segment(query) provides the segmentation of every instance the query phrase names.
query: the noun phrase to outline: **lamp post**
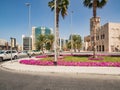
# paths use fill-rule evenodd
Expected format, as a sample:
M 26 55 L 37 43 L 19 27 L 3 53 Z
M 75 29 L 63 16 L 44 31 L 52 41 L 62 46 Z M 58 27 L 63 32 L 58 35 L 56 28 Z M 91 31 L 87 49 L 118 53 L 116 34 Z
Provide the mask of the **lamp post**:
M 54 29 L 54 34 L 55 38 L 54 43 L 54 52 L 55 56 L 54 54 L 55 60 L 54 61 L 54 65 L 57 65 L 57 43 L 56 30 L 56 1 L 58 0 L 54 0 L 54 6 L 55 4 L 54 8 L 55 12 L 54 10 L 54 18 L 55 16 L 54 21 L 55 26 Z
M 26 35 L 22 35 L 22 52 L 24 49 L 24 44 L 23 40 L 25 36 Z
M 11 49 L 11 63 L 12 61 L 12 47 L 13 39 L 14 38 L 10 37 Z
M 31 20 L 31 14 L 30 16 L 31 12 L 31 4 L 29 3 L 25 3 L 25 4 L 28 8 L 28 31 L 30 31 L 31 27 L 31 22 L 30 24 Z M 29 52 L 31 49 L 31 37 L 29 37 Z
M 72 53 L 73 47 L 73 43 L 72 32 L 72 17 L 73 11 L 71 11 L 71 55 Z

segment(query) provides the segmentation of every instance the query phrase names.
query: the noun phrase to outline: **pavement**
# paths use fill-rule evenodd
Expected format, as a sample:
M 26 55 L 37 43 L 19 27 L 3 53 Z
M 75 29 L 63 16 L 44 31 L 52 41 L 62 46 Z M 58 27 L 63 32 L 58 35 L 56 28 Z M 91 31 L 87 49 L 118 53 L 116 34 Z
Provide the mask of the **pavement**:
M 3 62 L 0 66 L 1 67 L 5 69 L 17 71 L 28 72 L 40 72 L 55 73 L 75 73 L 79 74 L 77 73 L 88 74 L 103 74 L 107 75 L 105 74 L 114 75 L 120 75 L 120 67 L 87 67 L 83 66 L 85 67 L 79 66 L 44 66 L 30 65 L 20 64 L 19 61 L 20 59 L 16 60 Z

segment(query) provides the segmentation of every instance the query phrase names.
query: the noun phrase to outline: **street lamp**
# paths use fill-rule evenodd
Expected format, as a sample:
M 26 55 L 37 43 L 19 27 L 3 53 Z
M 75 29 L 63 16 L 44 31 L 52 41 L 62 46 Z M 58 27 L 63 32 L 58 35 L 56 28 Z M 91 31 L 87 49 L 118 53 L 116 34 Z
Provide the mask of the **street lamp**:
M 32 31 L 30 30 L 31 28 L 31 22 L 30 24 L 31 18 L 31 14 L 30 16 L 31 12 L 31 4 L 29 3 L 25 3 L 25 4 L 28 8 L 28 31 Z M 31 49 L 31 37 L 29 37 L 29 52 Z
M 12 54 L 13 42 L 14 38 L 12 37 L 10 37 L 11 49 L 11 63 L 12 61 Z
M 73 43 L 72 32 L 72 17 L 73 11 L 71 11 L 71 52 L 72 54 L 73 47 Z
M 23 40 L 25 36 L 26 35 L 22 35 L 22 52 L 24 49 L 24 44 Z

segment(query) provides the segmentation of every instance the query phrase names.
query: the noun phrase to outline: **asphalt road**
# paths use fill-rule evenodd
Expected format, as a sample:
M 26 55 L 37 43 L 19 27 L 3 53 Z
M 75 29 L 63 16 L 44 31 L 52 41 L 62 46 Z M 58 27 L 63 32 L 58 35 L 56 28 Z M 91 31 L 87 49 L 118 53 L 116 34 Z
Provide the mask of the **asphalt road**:
M 43 73 L 25 72 L 19 72 L 11 71 L 3 69 L 0 66 L 0 90 L 120 90 L 120 76 L 104 75 L 86 74 L 77 74 L 59 73 Z

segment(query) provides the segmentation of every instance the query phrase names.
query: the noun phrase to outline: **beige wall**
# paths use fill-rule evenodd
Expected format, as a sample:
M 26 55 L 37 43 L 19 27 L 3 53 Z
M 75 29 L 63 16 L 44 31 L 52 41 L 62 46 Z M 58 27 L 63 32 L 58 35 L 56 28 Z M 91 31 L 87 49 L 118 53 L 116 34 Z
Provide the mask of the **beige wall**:
M 97 31 L 96 37 L 97 36 L 99 36 L 99 40 L 97 40 L 97 46 L 100 46 L 104 45 L 104 51 L 109 52 L 117 52 L 117 49 L 120 49 L 119 46 L 120 48 L 120 38 L 119 40 L 120 34 L 120 23 L 108 23 L 100 27 Z M 102 37 L 103 34 L 104 36 L 104 38 L 100 38 Z M 116 51 L 115 49 L 116 47 Z
M 94 33 L 97 33 L 95 35 L 97 36 L 95 36 L 96 38 L 96 48 L 97 50 L 103 52 L 101 51 L 108 52 L 117 52 L 119 51 L 120 53 L 120 23 L 112 23 L 110 22 L 105 24 L 101 26 L 100 25 L 100 19 L 98 16 L 96 20 L 97 22 L 97 27 L 96 31 L 95 32 L 92 30 L 95 28 L 96 28 L 93 24 L 95 23 L 93 23 L 94 19 L 92 17 L 90 20 L 90 37 L 91 47 L 93 43 L 92 38 L 94 35 Z M 87 47 L 89 46 L 87 45 L 86 44 L 86 43 L 88 44 L 88 42 L 85 41 L 85 44 L 86 46 L 84 47 L 88 46 Z
M 106 24 L 97 29 L 96 38 L 97 36 L 96 46 L 98 47 L 97 50 L 98 51 L 104 51 L 108 52 L 108 47 L 109 43 L 108 38 L 108 24 Z
M 120 23 L 109 23 L 109 48 L 110 52 L 118 51 L 116 50 L 119 49 L 120 51 Z

